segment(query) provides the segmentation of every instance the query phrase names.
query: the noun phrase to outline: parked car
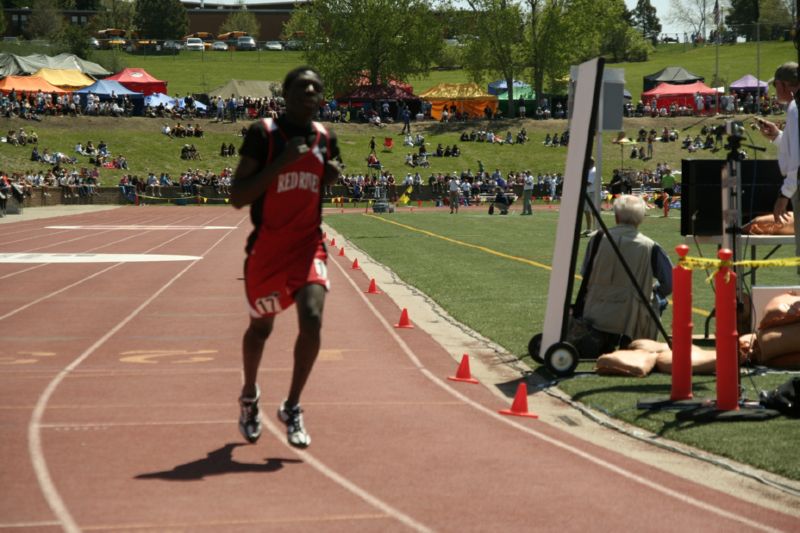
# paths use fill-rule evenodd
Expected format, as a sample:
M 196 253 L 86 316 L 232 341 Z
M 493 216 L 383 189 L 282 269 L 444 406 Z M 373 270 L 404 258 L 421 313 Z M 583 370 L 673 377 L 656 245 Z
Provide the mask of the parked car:
M 285 51 L 286 50 L 291 50 L 293 51 L 300 50 L 304 47 L 303 46 L 302 42 L 298 40 L 288 40 L 284 46 Z
M 228 50 L 228 46 L 225 42 L 221 41 L 214 41 L 212 44 L 212 50 L 219 51 L 226 51 Z
M 186 39 L 184 43 L 184 49 L 192 51 L 205 51 L 205 46 L 203 40 L 195 37 L 191 37 Z
M 91 49 L 99 49 L 100 47 L 100 43 L 98 39 L 94 37 L 90 37 L 88 40 L 88 43 Z
M 256 50 L 257 46 L 255 41 L 253 37 L 249 36 L 243 36 L 237 38 L 236 47 L 237 50 Z
M 266 50 L 275 51 L 282 51 L 283 49 L 283 45 L 278 41 L 267 41 L 264 46 L 265 51 Z
M 167 50 L 180 50 L 183 48 L 183 44 L 179 41 L 171 40 L 166 40 L 163 44 L 163 48 Z

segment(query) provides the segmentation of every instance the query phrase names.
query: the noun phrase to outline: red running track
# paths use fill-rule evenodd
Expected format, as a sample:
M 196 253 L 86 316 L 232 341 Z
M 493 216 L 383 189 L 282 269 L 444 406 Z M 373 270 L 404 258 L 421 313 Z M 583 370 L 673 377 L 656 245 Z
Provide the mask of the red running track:
M 288 388 L 296 317 L 291 309 L 279 318 L 262 365 L 261 382 L 267 430 L 257 445 L 246 445 L 237 431 L 241 336 L 247 321 L 240 276 L 244 241 L 251 227 L 244 212 L 219 207 L 132 208 L 2 225 L 0 252 L 59 253 L 176 254 L 202 257 L 191 261 L 142 263 L 0 264 L 0 435 L 4 451 L 0 465 L 0 530 L 29 531 L 541 531 L 798 531 L 798 519 L 700 485 L 578 439 L 541 420 L 504 417 L 495 412 L 504 407 L 486 387 L 446 381 L 455 371 L 455 359 L 420 329 L 395 330 L 400 309 L 385 295 L 364 295 L 369 279 L 349 267 L 353 260 L 331 253 L 329 268 L 333 285 L 326 306 L 322 353 L 303 397 L 307 424 L 314 442 L 305 452 L 289 448 L 273 413 Z M 175 226 L 179 229 L 113 229 L 113 225 Z M 192 226 L 229 226 L 235 229 L 193 230 Z M 84 226 L 79 229 L 47 229 L 56 225 Z

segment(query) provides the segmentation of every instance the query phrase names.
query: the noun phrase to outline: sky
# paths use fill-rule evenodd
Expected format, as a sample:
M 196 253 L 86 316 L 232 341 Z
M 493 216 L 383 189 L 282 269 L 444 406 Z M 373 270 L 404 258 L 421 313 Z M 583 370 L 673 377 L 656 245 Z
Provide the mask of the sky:
M 687 30 L 678 25 L 671 25 L 666 20 L 671 10 L 670 0 L 650 0 L 651 4 L 656 9 L 656 13 L 662 26 L 662 33 L 668 33 L 672 34 L 677 33 L 682 33 Z M 625 0 L 626 5 L 629 10 L 633 10 L 636 6 L 638 0 Z M 713 2 L 713 0 L 708 1 Z

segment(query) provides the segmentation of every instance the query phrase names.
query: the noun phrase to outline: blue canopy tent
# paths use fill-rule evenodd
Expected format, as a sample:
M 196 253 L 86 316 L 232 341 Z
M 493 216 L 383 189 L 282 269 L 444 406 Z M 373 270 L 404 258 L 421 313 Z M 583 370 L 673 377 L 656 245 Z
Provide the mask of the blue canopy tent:
M 144 102 L 145 106 L 152 107 L 157 107 L 163 104 L 165 108 L 170 109 L 175 105 L 175 99 L 163 93 L 154 93 L 149 95 L 144 98 Z
M 207 111 L 207 105 L 195 99 L 194 102 L 194 107 L 195 109 L 204 113 Z M 185 98 L 181 98 L 178 102 L 178 107 L 182 110 L 185 106 Z
M 488 84 L 487 92 L 493 95 L 497 95 L 508 90 L 508 86 L 505 80 L 498 80 Z M 513 83 L 514 93 L 523 88 L 531 89 L 530 85 L 518 80 L 514 80 Z M 514 96 L 516 99 L 516 94 Z
M 118 82 L 111 80 L 99 80 L 93 84 L 74 92 L 81 95 L 81 105 L 85 107 L 88 94 L 93 94 L 99 97 L 101 102 L 111 100 L 112 95 L 119 97 L 122 96 L 127 96 L 134 106 L 133 111 L 133 115 L 142 115 L 144 108 L 144 94 L 135 92 L 128 89 Z

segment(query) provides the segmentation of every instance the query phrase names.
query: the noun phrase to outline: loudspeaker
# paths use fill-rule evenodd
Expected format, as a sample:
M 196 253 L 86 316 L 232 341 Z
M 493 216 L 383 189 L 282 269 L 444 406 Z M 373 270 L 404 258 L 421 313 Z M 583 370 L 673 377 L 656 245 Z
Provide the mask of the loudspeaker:
M 721 169 L 725 164 L 725 160 L 705 160 L 683 159 L 682 164 L 681 189 L 681 235 L 714 236 L 722 235 Z M 783 180 L 777 160 L 746 160 L 741 163 L 741 172 L 740 181 L 742 193 L 742 223 L 745 224 L 757 216 L 772 212 Z

